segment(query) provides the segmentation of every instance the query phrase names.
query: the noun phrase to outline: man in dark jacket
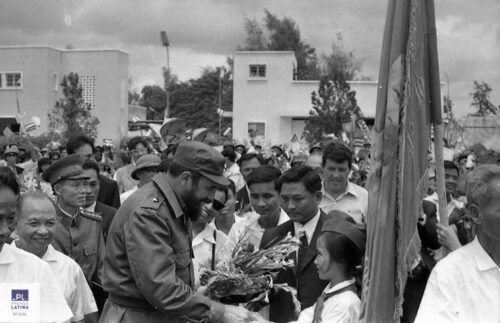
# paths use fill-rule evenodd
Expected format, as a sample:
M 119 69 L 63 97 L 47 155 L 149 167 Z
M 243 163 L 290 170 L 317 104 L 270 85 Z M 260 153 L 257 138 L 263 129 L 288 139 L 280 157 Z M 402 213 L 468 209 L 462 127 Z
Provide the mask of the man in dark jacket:
M 194 140 L 180 144 L 167 173 L 158 173 L 152 180 L 127 199 L 118 211 L 111 225 L 107 241 L 105 262 L 103 276 L 103 285 L 109 296 L 101 318 L 102 322 L 185 322 L 189 321 L 204 322 L 248 322 L 252 315 L 245 308 L 217 303 L 192 290 L 194 281 L 191 221 L 201 214 L 201 202 L 212 202 L 217 186 L 230 184 L 228 180 L 222 176 L 224 168 L 224 159 L 221 154 L 209 146 Z
M 326 214 L 318 208 L 322 198 L 320 176 L 309 166 L 297 166 L 286 171 L 280 178 L 280 194 L 283 208 L 290 218 L 290 220 L 274 228 L 266 230 L 261 241 L 260 249 L 265 249 L 289 234 L 296 236 L 301 240 L 301 246 L 297 254 L 291 255 L 295 263 L 295 268 L 289 268 L 281 270 L 277 279 L 276 283 L 285 283 L 297 289 L 297 297 L 303 309 L 312 306 L 329 282 L 320 280 L 314 261 L 317 253 L 316 242 Z M 295 320 L 292 300 L 289 294 L 279 292 L 270 299 L 269 319 L 274 322 L 287 322 Z

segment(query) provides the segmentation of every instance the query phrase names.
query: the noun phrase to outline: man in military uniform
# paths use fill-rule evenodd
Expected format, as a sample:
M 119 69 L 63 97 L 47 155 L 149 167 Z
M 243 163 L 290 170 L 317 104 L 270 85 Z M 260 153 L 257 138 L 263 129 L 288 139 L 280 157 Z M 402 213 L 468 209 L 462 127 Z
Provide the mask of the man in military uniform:
M 53 245 L 56 249 L 72 258 L 80 265 L 87 280 L 93 289 L 101 285 L 102 269 L 105 249 L 101 226 L 102 217 L 93 213 L 84 211 L 80 208 L 85 202 L 88 182 L 89 178 L 85 173 L 82 166 L 85 161 L 85 157 L 81 155 L 70 155 L 53 163 L 43 174 L 43 179 L 50 183 L 57 199 L 55 203 L 57 215 L 56 232 L 53 239 Z
M 201 202 L 209 203 L 213 200 L 216 188 L 220 185 L 228 185 L 229 181 L 223 175 L 225 160 L 221 154 L 211 147 L 200 142 L 190 141 L 179 144 L 167 173 L 159 173 L 126 200 L 116 214 L 109 231 L 103 275 L 103 287 L 110 294 L 103 311 L 101 322 L 170 322 L 248 322 L 253 315 L 242 307 L 221 304 L 211 300 L 193 290 L 194 281 L 191 221 L 201 215 Z

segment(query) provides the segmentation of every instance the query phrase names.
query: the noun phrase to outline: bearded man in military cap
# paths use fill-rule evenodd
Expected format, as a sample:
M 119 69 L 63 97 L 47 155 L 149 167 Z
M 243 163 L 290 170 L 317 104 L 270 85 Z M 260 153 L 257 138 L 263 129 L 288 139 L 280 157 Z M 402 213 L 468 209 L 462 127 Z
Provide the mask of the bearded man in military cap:
M 212 201 L 217 187 L 229 185 L 229 180 L 223 176 L 225 160 L 222 155 L 213 148 L 200 142 L 192 141 L 179 144 L 167 173 L 159 173 L 126 200 L 117 212 L 110 228 L 106 248 L 106 255 L 103 274 L 103 287 L 110 294 L 103 311 L 101 322 L 170 322 L 249 322 L 253 315 L 242 307 L 221 304 L 211 300 L 193 290 L 194 282 L 192 238 L 191 221 L 201 215 L 201 202 L 208 203 Z
M 92 288 L 101 285 L 102 269 L 105 249 L 101 225 L 102 217 L 96 214 L 85 211 L 81 208 L 85 202 L 90 177 L 84 171 L 82 166 L 86 159 L 83 155 L 71 155 L 54 162 L 43 174 L 43 179 L 50 183 L 57 199 L 55 203 L 57 216 L 56 230 L 52 243 L 57 250 L 74 259 L 80 266 L 87 280 Z

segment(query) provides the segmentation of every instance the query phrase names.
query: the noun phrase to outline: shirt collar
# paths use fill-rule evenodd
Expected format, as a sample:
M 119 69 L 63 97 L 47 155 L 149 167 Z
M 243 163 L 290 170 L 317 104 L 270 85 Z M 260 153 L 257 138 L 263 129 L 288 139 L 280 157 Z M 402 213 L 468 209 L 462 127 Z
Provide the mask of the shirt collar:
M 184 213 L 185 205 L 182 199 L 173 189 L 171 185 L 168 181 L 165 173 L 158 173 L 153 177 L 152 181 L 156 184 L 167 200 L 169 204 L 174 212 L 175 217 L 177 218 L 181 217 Z
M 58 208 L 61 212 L 63 214 L 69 217 L 70 218 L 74 218 L 78 213 L 78 209 L 74 215 L 71 214 L 65 210 L 60 206 L 59 202 L 56 203 Z
M 58 253 L 57 252 L 51 244 L 49 244 L 45 253 L 42 257 L 41 259 L 47 262 L 56 262 L 58 261 L 56 253 Z
M 296 235 L 301 231 L 305 231 L 308 242 L 310 242 L 314 233 L 315 230 L 320 217 L 321 212 L 319 208 L 315 216 L 306 223 L 303 225 L 297 222 L 294 222 L 295 235 Z
M 349 194 L 357 197 L 358 196 L 358 192 L 356 189 L 356 188 L 353 183 L 352 184 L 349 180 L 347 181 L 346 190 L 342 193 L 336 198 L 334 198 L 326 191 L 324 181 L 322 183 L 322 194 L 328 198 L 335 201 L 336 200 L 342 199 L 345 195 Z
M 87 208 L 83 208 L 84 210 L 94 213 L 95 211 L 95 209 L 97 201 L 96 201 L 88 207 Z
M 208 242 L 212 244 L 216 244 L 216 242 L 214 238 L 214 233 L 216 229 L 214 227 L 207 223 L 204 228 L 193 240 L 193 246 L 196 245 L 200 244 L 203 240 Z
M 477 235 L 471 243 L 470 242 L 472 249 L 473 247 L 473 252 L 471 253 L 477 266 L 480 271 L 486 271 L 495 268 L 500 269 L 490 256 L 488 254 L 482 246 L 479 241 Z
M 278 225 L 282 224 L 290 220 L 288 216 L 285 211 L 281 208 L 280 210 L 280 214 L 278 222 L 277 226 Z
M 325 293 L 332 293 L 342 289 L 350 285 L 355 283 L 355 279 L 353 277 L 352 279 L 341 282 L 333 286 L 330 285 L 332 284 L 328 284 L 328 285 L 325 289 Z
M 13 247 L 10 245 L 6 243 L 5 242 L 0 251 L 0 265 L 10 264 L 11 263 L 15 261 L 15 257 L 12 250 Z

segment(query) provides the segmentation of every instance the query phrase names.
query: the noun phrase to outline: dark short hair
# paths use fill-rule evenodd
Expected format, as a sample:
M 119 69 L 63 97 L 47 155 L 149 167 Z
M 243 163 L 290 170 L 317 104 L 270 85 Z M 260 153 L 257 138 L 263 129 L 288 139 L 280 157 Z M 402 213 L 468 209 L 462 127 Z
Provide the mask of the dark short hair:
M 263 165 L 255 169 L 249 176 L 247 182 L 247 186 L 249 187 L 254 184 L 263 183 L 274 182 L 275 189 L 279 192 L 280 187 L 279 183 L 279 179 L 281 175 L 281 171 L 276 167 L 267 165 Z
M 42 173 L 42 167 L 45 165 L 51 165 L 51 159 L 44 157 L 45 158 L 41 158 L 38 162 L 37 169 L 38 169 L 38 173 Z
M 246 153 L 242 155 L 238 161 L 238 164 L 241 168 L 241 165 L 245 162 L 255 158 L 259 161 L 260 165 L 264 165 L 265 163 L 264 159 L 263 158 L 260 154 L 254 153 Z
M 349 169 L 351 169 L 353 160 L 353 154 L 351 150 L 348 146 L 343 143 L 339 141 L 336 141 L 329 143 L 323 151 L 322 164 L 323 168 L 326 164 L 326 161 L 329 160 L 339 163 L 348 162 Z
M 188 172 L 192 174 L 193 180 L 196 183 L 201 176 L 202 175 L 174 161 L 173 160 L 168 168 L 168 174 L 169 174 L 174 177 L 180 176 L 183 172 Z
M 289 183 L 295 183 L 302 182 L 307 191 L 314 194 L 320 191 L 322 187 L 321 180 L 320 176 L 315 172 L 313 168 L 308 166 L 302 165 L 291 168 L 284 172 L 282 176 L 279 179 L 278 184 L 279 188 L 278 191 L 281 191 L 282 184 Z
M 453 169 L 457 171 L 457 174 L 460 174 L 459 168 L 453 161 L 445 160 L 444 163 L 444 169 Z
M 82 167 L 82 169 L 93 169 L 95 170 L 98 177 L 99 177 L 100 171 L 98 164 L 94 161 L 90 159 L 86 159 L 83 164 Z
M 61 158 L 60 152 L 58 151 L 53 151 L 49 152 L 49 158 L 51 159 L 55 156 L 59 156 L 57 157 Z
M 95 148 L 94 145 L 94 140 L 91 138 L 85 135 L 77 135 L 79 136 L 74 136 L 70 138 L 66 146 L 67 153 L 70 155 L 75 153 L 75 151 L 86 144 L 90 145 L 93 153 Z
M 8 167 L 6 166 L 1 166 L 0 169 L 0 188 L 4 187 L 8 188 L 13 191 L 15 195 L 19 195 L 20 191 L 20 187 L 18 182 L 17 181 L 15 173 Z
M 134 150 L 136 146 L 140 143 L 141 144 L 145 147 L 147 148 L 148 146 L 147 142 L 145 138 L 140 136 L 138 136 L 131 139 L 130 140 L 127 145 L 128 150 L 130 151 Z
M 221 153 L 223 156 L 228 158 L 229 160 L 230 161 L 234 163 L 236 159 L 236 154 L 233 148 L 229 146 L 226 146 Z
M 172 161 L 167 159 L 163 159 L 160 163 L 157 169 L 158 172 L 162 172 L 166 173 L 167 172 L 169 167 L 172 162 Z

